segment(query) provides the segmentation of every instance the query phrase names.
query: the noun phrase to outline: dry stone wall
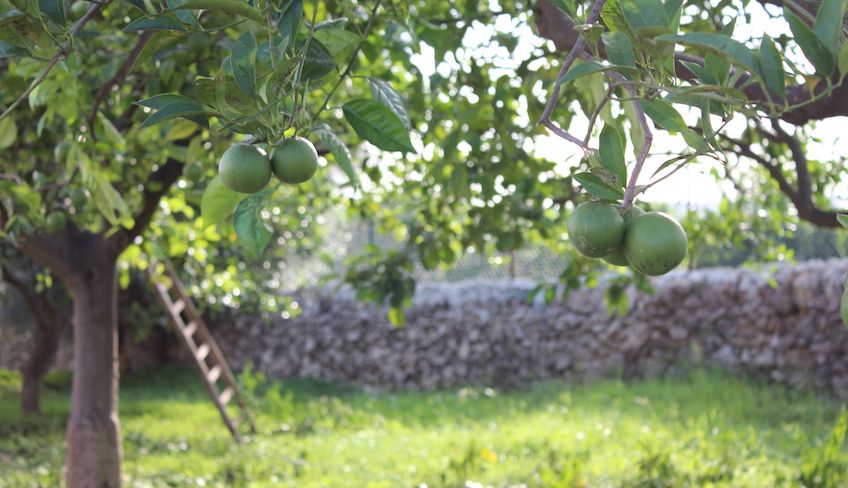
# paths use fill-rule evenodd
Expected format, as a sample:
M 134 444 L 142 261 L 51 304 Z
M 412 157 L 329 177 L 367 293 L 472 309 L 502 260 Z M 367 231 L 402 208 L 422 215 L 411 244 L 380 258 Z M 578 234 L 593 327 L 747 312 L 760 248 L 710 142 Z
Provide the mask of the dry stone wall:
M 848 397 L 848 329 L 842 325 L 837 311 L 848 260 L 810 261 L 797 266 L 779 266 L 766 272 L 742 269 L 713 269 L 674 273 L 653 280 L 654 295 L 629 290 L 630 308 L 624 317 L 609 315 L 604 304 L 602 287 L 577 291 L 549 305 L 527 299 L 531 282 L 480 282 L 423 286 L 417 293 L 404 328 L 394 328 L 387 322 L 384 309 L 356 302 L 350 290 L 318 289 L 303 292 L 296 298 L 304 313 L 293 319 L 276 319 L 270 325 L 256 318 L 241 316 L 215 328 L 223 347 L 238 367 L 249 361 L 273 377 L 310 377 L 380 388 L 436 388 L 467 384 L 513 385 L 530 380 L 554 377 L 576 379 L 618 376 L 635 377 L 657 374 L 696 360 L 751 373 L 794 386 L 824 388 Z

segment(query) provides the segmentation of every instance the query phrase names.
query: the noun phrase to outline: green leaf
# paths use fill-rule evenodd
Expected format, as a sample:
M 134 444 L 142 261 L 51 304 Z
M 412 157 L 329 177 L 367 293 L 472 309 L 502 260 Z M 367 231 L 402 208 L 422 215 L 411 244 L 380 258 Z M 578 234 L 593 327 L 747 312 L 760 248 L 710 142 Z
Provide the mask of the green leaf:
M 278 31 L 283 39 L 280 48 L 281 52 L 285 52 L 289 46 L 294 45 L 294 40 L 296 39 L 298 27 L 300 24 L 303 13 L 303 5 L 302 0 L 294 0 L 285 10 L 280 17 L 277 25 Z
M 360 36 L 355 33 L 345 29 L 336 27 L 338 28 L 326 28 L 314 31 L 314 39 L 318 39 L 336 61 L 341 63 L 345 62 L 351 57 L 357 46 L 360 40 Z
M 626 34 L 620 32 L 609 32 L 602 34 L 602 38 L 607 56 L 608 60 L 612 63 L 616 65 L 636 67 L 636 59 L 633 46 Z
M 217 175 L 205 189 L 201 198 L 201 214 L 204 229 L 217 224 L 223 224 L 232 213 L 238 204 L 246 195 L 228 189 Z
M 845 14 L 846 0 L 822 0 L 816 16 L 813 28 L 817 36 L 825 47 L 834 47 L 830 50 L 832 54 L 836 54 L 835 47 L 839 45 L 840 35 Z
M 824 76 L 829 76 L 832 72 L 834 68 L 834 58 L 829 48 L 825 46 L 813 30 L 808 27 L 807 25 L 788 9 L 784 7 L 784 14 L 796 41 L 804 54 L 814 67 L 819 75 Z
M 187 28 L 178 20 L 169 14 L 164 14 L 152 18 L 144 16 L 134 20 L 123 28 L 123 31 L 148 30 L 169 30 L 186 32 Z
M 64 9 L 64 2 L 61 0 L 38 0 L 39 8 L 42 14 L 46 15 L 47 17 L 58 25 L 63 26 L 66 24 L 66 19 Z
M 358 99 L 347 103 L 342 107 L 345 117 L 359 136 L 373 144 L 378 148 L 390 151 L 415 152 L 410 139 L 409 133 L 401 119 L 385 105 L 375 100 Z
M 205 112 L 207 108 L 190 98 L 174 93 L 160 94 L 144 100 L 133 102 L 137 105 L 152 108 L 157 110 L 167 105 L 175 103 L 184 103 L 186 107 L 192 108 L 198 112 Z M 186 118 L 205 127 L 208 127 L 208 119 L 203 115 L 187 115 Z
M 730 60 L 725 56 L 712 52 L 708 52 L 704 58 L 704 64 L 703 68 L 707 75 L 702 78 L 706 84 L 711 84 L 724 85 L 727 81 L 731 66 Z M 735 18 L 723 26 L 720 32 L 721 34 L 731 38 L 735 29 L 736 20 Z
M 18 130 L 14 118 L 9 117 L 0 120 L 0 150 L 6 149 L 13 145 L 17 138 Z
M 111 225 L 117 225 L 126 219 L 131 219 L 128 206 L 121 195 L 112 185 L 104 173 L 100 172 L 96 172 L 93 176 L 93 181 L 89 188 L 92 194 L 92 202 Z
M 656 125 L 665 130 L 676 132 L 681 132 L 688 128 L 683 118 L 672 105 L 663 101 L 654 99 L 656 100 L 646 100 L 641 102 L 643 109 L 648 117 L 651 118 Z
M 188 0 L 166 0 L 166 4 L 169 9 L 171 9 L 178 20 L 187 25 L 191 25 L 200 27 L 200 25 L 193 13 L 182 9 L 177 8 L 185 4 L 186 4 Z
M 669 23 L 667 14 L 664 6 L 662 0 L 619 0 L 624 15 L 631 28 L 636 29 L 650 27 L 668 27 Z
M 173 93 L 162 93 L 146 99 L 134 102 L 137 105 L 154 109 L 159 109 L 167 105 L 178 102 L 193 103 L 202 108 L 202 106 L 189 97 Z
M 312 131 L 329 150 L 341 168 L 348 177 L 351 185 L 355 188 L 358 186 L 358 178 L 353 166 L 351 155 L 347 147 L 343 142 L 326 124 L 323 124 L 316 129 Z
M 697 150 L 701 150 L 705 143 L 703 138 L 689 128 L 682 117 L 672 105 L 666 102 L 659 100 L 648 100 L 641 102 L 645 114 L 659 127 L 664 130 L 672 132 L 679 132 L 684 138 L 689 145 Z
M 572 177 L 579 182 L 584 189 L 593 195 L 603 200 L 616 201 L 623 197 L 623 191 L 606 183 L 597 176 L 587 172 L 574 174 Z
M 259 11 L 247 3 L 237 0 L 192 0 L 178 7 L 180 9 L 203 9 L 227 13 L 244 17 L 254 21 L 262 27 L 266 27 L 266 20 Z
M 239 241 L 255 255 L 260 256 L 271 241 L 272 235 L 271 231 L 262 219 L 260 213 L 264 205 L 264 201 L 266 197 L 275 191 L 275 188 L 269 188 L 249 196 L 240 202 L 237 206 L 234 212 L 234 226 Z
M 838 58 L 838 67 L 840 75 L 843 77 L 848 73 L 848 42 L 844 42 L 841 47 Z
M 668 21 L 669 28 L 674 32 L 678 31 L 681 14 L 682 14 L 683 0 L 666 0 L 664 3 L 664 7 Z
M 617 183 L 623 188 L 626 184 L 627 172 L 624 157 L 624 149 L 621 136 L 616 128 L 610 124 L 605 124 L 600 135 L 600 156 L 603 167 L 610 171 L 617 179 Z
M 843 228 L 848 229 L 848 214 L 837 214 L 837 220 Z
M 257 47 L 256 40 L 253 33 L 249 31 L 240 36 L 232 48 L 231 63 L 233 71 L 233 75 L 238 85 L 246 95 L 252 98 L 256 98 L 256 70 L 255 66 Z
M 27 49 L 20 47 L 12 45 L 4 41 L 0 41 L 0 59 L 4 58 L 13 57 L 20 57 L 31 56 L 31 53 Z
M 785 100 L 785 74 L 783 69 L 782 58 L 772 39 L 769 36 L 765 35 L 762 40 L 759 53 L 762 75 L 767 89 L 781 100 Z
M 404 326 L 406 322 L 404 310 L 400 307 L 391 307 L 388 312 L 388 318 L 391 324 L 396 327 L 400 327 Z
M 313 38 L 310 42 L 306 52 L 306 56 L 301 74 L 302 80 L 319 79 L 325 76 L 334 70 L 336 66 L 333 57 L 325 47 L 318 40 Z
M 702 32 L 679 35 L 668 35 L 656 37 L 656 40 L 662 42 L 669 42 L 695 46 L 722 55 L 728 56 L 738 65 L 744 68 L 750 73 L 759 77 L 759 65 L 755 52 L 743 44 L 728 37 L 722 34 Z
M 595 61 L 587 61 L 571 67 L 563 77 L 561 81 L 563 85 L 577 78 L 608 69 L 605 66 Z
M 188 117 L 192 116 L 205 115 L 209 113 L 204 107 L 197 103 L 198 102 L 174 102 L 163 106 L 145 120 L 139 128 L 145 128 L 167 120 L 179 117 Z
M 662 171 L 672 165 L 681 161 L 685 161 L 680 164 L 686 164 L 690 162 L 694 159 L 694 155 L 690 154 L 682 154 L 682 155 L 671 158 L 665 161 L 656 169 L 652 175 L 652 178 L 658 175 Z
M 384 104 L 396 114 L 403 122 L 407 129 L 411 130 L 411 124 L 404 100 L 399 93 L 394 90 L 388 82 L 375 78 L 368 77 L 372 95 L 374 99 Z

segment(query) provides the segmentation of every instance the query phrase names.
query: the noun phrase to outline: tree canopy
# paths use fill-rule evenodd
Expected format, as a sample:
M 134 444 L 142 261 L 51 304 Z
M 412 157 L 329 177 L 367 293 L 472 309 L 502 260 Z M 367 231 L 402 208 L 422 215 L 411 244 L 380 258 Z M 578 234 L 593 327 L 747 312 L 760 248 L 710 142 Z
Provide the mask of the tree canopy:
M 114 278 L 163 256 L 185 261 L 202 289 L 222 300 L 249 301 L 272 308 L 279 303 L 255 298 L 273 285 L 272 270 L 288 253 L 307 252 L 315 239 L 334 237 L 320 222 L 327 209 L 343 207 L 349 216 L 367 220 L 406 243 L 395 251 L 373 249 L 353 263 L 346 277 L 364 298 L 390 304 L 392 321 L 399 324 L 415 286 L 410 273 L 415 260 L 429 269 L 450 264 L 468 250 L 508 252 L 534 242 L 574 255 L 561 280 L 570 287 L 590 283 L 605 264 L 576 256 L 567 241 L 566 218 L 577 203 L 594 198 L 627 208 L 637 201 L 650 207 L 652 186 L 689 164 L 710 164 L 717 179 L 730 182 L 738 190 L 722 211 L 734 217 L 687 225 L 693 237 L 735 234 L 736 226 L 779 228 L 797 218 L 828 228 L 839 225 L 832 192 L 845 182 L 842 155 L 820 160 L 808 156 L 817 121 L 848 114 L 844 78 L 848 70 L 843 0 L 814 2 L 750 1 L 686 4 L 680 0 L 509 1 L 279 0 L 136 0 L 91 2 L 0 0 L 0 237 L 63 280 L 74 296 L 77 347 L 100 351 L 77 362 L 74 389 L 90 388 L 92 401 L 75 397 L 75 416 L 114 410 L 115 377 L 96 370 L 115 358 L 107 339 L 114 331 Z M 233 192 L 216 176 L 219 158 L 234 143 L 252 144 L 266 154 L 293 135 L 308 138 L 323 156 L 318 174 L 304 184 L 272 184 L 251 195 Z M 87 424 L 74 417 L 69 423 L 69 443 L 102 439 L 106 449 L 69 453 L 69 486 L 114 484 L 116 470 L 99 471 L 87 478 L 85 465 L 117 465 L 117 426 L 104 420 L 104 438 L 77 432 Z M 555 161 L 539 156 L 540 136 L 557 135 L 564 159 Z M 652 176 L 641 169 L 674 139 L 686 147 L 666 157 Z M 778 25 L 774 31 L 752 37 L 738 26 L 757 17 Z M 631 278 L 645 286 L 644 277 L 636 273 L 615 283 L 613 299 Z M 746 206 L 756 212 L 733 212 Z

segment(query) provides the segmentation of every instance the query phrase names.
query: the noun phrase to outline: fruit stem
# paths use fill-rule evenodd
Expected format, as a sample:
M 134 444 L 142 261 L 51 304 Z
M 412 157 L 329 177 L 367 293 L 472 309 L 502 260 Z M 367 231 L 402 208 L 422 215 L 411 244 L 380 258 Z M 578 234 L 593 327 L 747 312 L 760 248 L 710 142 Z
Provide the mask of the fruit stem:
M 610 71 L 607 76 L 622 83 L 632 99 L 632 103 L 638 120 L 643 133 L 643 143 L 640 149 L 626 186 L 621 207 L 624 209 L 630 208 L 636 195 L 637 181 L 652 144 L 653 138 L 650 126 L 639 98 L 639 93 L 634 84 L 618 72 Z

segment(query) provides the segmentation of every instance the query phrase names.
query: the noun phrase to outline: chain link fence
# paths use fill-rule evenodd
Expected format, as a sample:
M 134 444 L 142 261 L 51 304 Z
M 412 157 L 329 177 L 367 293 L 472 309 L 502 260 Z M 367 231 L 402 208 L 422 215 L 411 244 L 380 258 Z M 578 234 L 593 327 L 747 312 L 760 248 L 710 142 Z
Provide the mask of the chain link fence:
M 495 253 L 489 256 L 478 252 L 466 253 L 447 269 L 426 270 L 420 263 L 416 263 L 415 278 L 418 283 L 455 282 L 474 280 L 524 279 L 538 282 L 556 280 L 568 265 L 568 258 L 542 246 L 534 246 L 507 253 Z M 323 258 L 314 257 L 291 260 L 284 265 L 296 279 L 285 280 L 288 289 L 316 282 L 322 276 L 343 276 L 349 259 L 364 254 L 370 244 L 385 250 L 402 248 L 403 243 L 391 236 L 378 233 L 373 226 L 364 221 L 333 222 L 333 241 L 327 244 L 319 253 Z M 848 256 L 848 232 L 839 230 L 818 228 L 801 222 L 791 236 L 772 240 L 775 247 L 783 246 L 792 252 L 785 258 L 799 262 L 816 259 L 828 259 Z M 709 258 L 700 260 L 695 267 L 732 267 L 765 261 L 753 244 L 749 246 L 732 246 L 710 254 Z

